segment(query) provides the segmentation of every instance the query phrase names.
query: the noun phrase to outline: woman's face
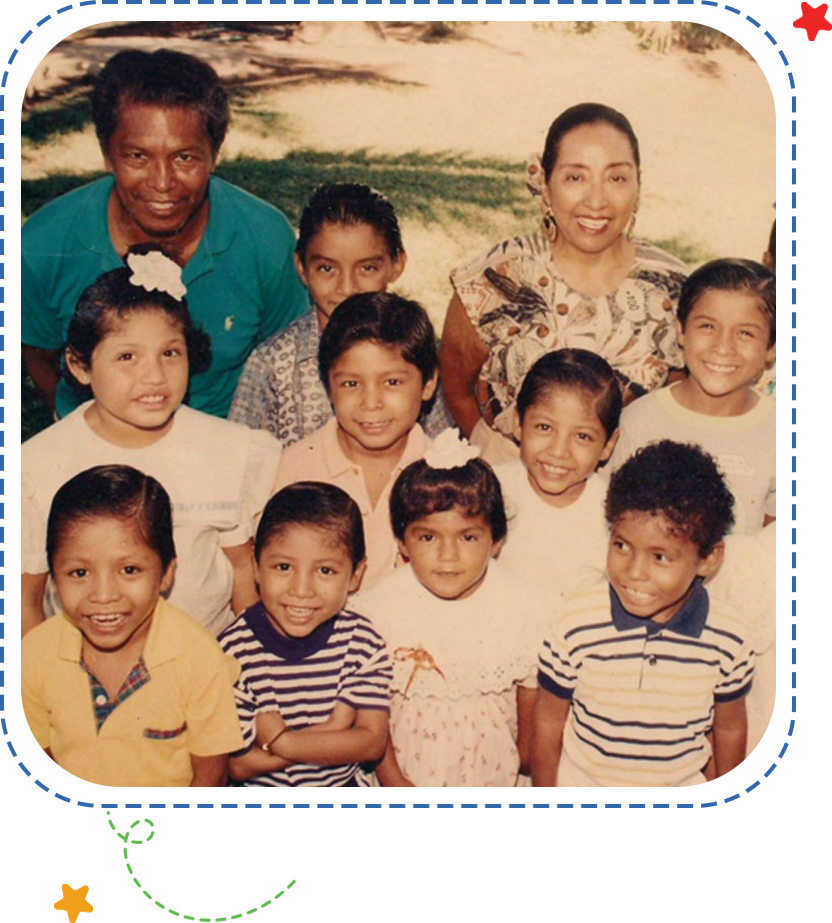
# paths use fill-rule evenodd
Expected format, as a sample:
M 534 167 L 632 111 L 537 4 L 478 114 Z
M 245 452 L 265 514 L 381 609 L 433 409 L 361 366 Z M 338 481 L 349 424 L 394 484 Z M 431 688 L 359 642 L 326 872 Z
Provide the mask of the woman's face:
M 116 198 L 124 214 L 150 238 L 167 238 L 177 235 L 199 211 L 207 200 L 208 184 L 215 162 L 213 150 L 201 116 L 194 108 L 161 106 L 133 103 L 121 106 L 118 125 L 104 154 L 106 166 L 114 174 Z
M 556 247 L 567 246 L 583 253 L 600 253 L 617 243 L 626 231 L 635 207 L 639 190 L 639 176 L 631 144 L 626 135 L 608 123 L 596 123 L 575 127 L 561 139 L 556 162 L 542 191 L 545 204 L 551 209 L 558 231 Z

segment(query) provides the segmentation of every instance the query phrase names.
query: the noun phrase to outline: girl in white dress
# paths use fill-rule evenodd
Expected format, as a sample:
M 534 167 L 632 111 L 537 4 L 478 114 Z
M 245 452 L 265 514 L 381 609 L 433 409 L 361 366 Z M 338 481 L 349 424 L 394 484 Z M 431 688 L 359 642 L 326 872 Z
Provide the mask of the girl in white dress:
M 508 518 L 508 535 L 499 561 L 525 583 L 536 582 L 545 588 L 554 605 L 598 578 L 606 566 L 608 532 L 604 512 L 607 478 L 597 470 L 610 456 L 617 441 L 622 398 L 614 371 L 604 359 L 588 350 L 568 348 L 554 351 L 541 357 L 526 374 L 515 404 L 515 437 L 520 444 L 521 460 L 500 465 L 495 469 L 503 490 Z
M 82 294 L 68 330 L 65 373 L 90 400 L 22 445 L 22 626 L 24 632 L 44 619 L 44 596 L 47 588 L 46 523 L 52 499 L 61 485 L 81 471 L 98 464 L 128 465 L 156 478 L 171 496 L 177 565 L 169 600 L 216 634 L 233 621 L 233 615 L 258 601 L 251 550 L 254 522 L 269 496 L 280 459 L 281 445 L 270 436 L 184 406 L 190 377 L 209 368 L 212 347 L 208 336 L 193 324 L 184 297 L 186 292 L 179 266 L 157 250 L 129 254 L 126 267 L 103 274 Z
M 384 759 L 377 769 L 377 780 L 384 786 L 514 786 L 522 766 L 527 762 L 529 724 L 535 697 L 535 640 L 541 636 L 545 606 L 493 560 L 506 534 L 506 519 L 499 482 L 490 467 L 475 456 L 479 453 L 450 430 L 441 435 L 424 459 L 407 466 L 395 483 L 390 500 L 392 528 L 406 563 L 355 603 L 357 610 L 370 617 L 387 642 L 394 661 L 391 708 L 391 734 Z

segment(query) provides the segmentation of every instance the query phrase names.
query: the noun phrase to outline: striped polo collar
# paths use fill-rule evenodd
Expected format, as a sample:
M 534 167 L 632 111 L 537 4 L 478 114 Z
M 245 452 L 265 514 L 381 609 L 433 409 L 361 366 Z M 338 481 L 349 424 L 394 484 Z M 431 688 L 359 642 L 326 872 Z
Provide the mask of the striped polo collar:
M 316 653 L 327 645 L 334 629 L 337 615 L 320 625 L 308 636 L 300 638 L 289 637 L 282 634 L 275 628 L 264 606 L 261 602 L 247 610 L 244 617 L 246 623 L 265 651 L 287 661 L 300 661 Z
M 690 597 L 681 609 L 665 624 L 659 624 L 650 619 L 635 617 L 625 609 L 613 587 L 609 586 L 610 605 L 612 622 L 618 633 L 638 629 L 646 629 L 648 635 L 654 634 L 664 629 L 693 638 L 699 638 L 704 630 L 709 610 L 709 596 L 702 577 L 696 577 Z

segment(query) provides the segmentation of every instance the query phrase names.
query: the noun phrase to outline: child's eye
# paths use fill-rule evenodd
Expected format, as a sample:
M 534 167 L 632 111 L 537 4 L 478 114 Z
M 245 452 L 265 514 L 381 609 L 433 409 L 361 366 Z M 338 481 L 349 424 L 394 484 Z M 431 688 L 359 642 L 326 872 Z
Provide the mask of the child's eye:
M 335 569 L 329 566 L 320 566 L 320 573 L 325 576 L 333 576 L 337 573 Z
M 423 533 L 419 535 L 418 540 L 420 542 L 431 542 L 435 540 L 435 536 L 430 533 Z
M 714 329 L 714 323 L 707 321 L 703 321 L 698 324 L 698 329 L 709 330 Z
M 164 351 L 163 356 L 166 358 L 177 358 L 182 355 L 182 351 L 178 348 L 171 348 Z
M 315 271 L 321 274 L 329 274 L 334 271 L 334 267 L 329 264 L 319 264 L 315 267 Z
M 340 387 L 342 388 L 353 389 L 358 387 L 359 382 L 355 380 L 346 380 L 341 383 Z
M 273 569 L 279 572 L 284 573 L 288 572 L 292 567 L 286 562 L 278 562 L 273 565 Z
M 547 432 L 551 431 L 551 427 L 545 423 L 539 423 L 535 425 L 535 430 L 542 432 Z
M 141 573 L 141 568 L 136 565 L 126 565 L 121 569 L 125 575 L 132 576 Z
M 594 441 L 592 434 L 584 432 L 580 432 L 575 435 L 579 441 L 590 442 Z
M 669 563 L 670 559 L 668 555 L 664 553 L 658 552 L 654 556 L 655 560 L 660 563 Z
M 126 352 L 118 355 L 118 361 L 122 361 L 126 362 L 131 361 L 134 357 L 133 353 Z
M 463 535 L 463 541 L 468 543 L 472 542 L 476 542 L 479 540 L 479 536 L 474 533 L 467 533 Z
M 740 336 L 753 339 L 757 337 L 754 331 L 748 329 L 744 329 L 739 331 Z
M 386 383 L 390 386 L 397 387 L 403 383 L 401 379 L 397 378 L 389 378 Z
M 626 544 L 623 540 L 617 539 L 613 539 L 611 542 L 611 547 L 620 552 L 626 551 Z
M 82 578 L 87 576 L 88 572 L 86 568 L 75 568 L 69 572 L 69 577 Z

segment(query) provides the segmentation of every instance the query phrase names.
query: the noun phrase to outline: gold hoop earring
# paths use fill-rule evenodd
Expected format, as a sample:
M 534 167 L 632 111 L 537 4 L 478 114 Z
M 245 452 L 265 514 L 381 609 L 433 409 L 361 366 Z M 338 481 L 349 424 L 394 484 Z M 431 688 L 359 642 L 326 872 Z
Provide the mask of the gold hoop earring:
M 550 208 L 547 208 L 542 219 L 542 229 L 545 236 L 549 241 L 550 243 L 554 243 L 558 234 L 558 228 L 553 214 Z

